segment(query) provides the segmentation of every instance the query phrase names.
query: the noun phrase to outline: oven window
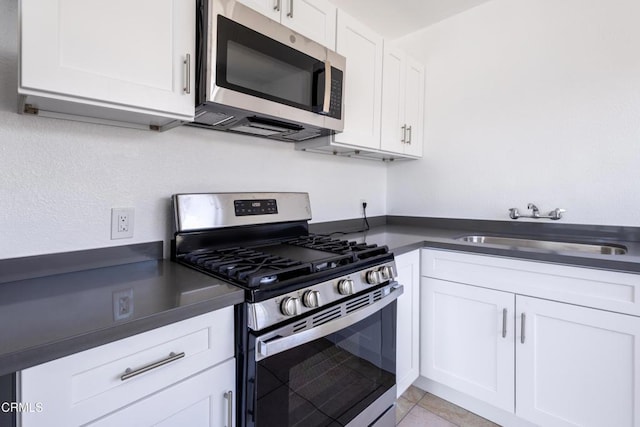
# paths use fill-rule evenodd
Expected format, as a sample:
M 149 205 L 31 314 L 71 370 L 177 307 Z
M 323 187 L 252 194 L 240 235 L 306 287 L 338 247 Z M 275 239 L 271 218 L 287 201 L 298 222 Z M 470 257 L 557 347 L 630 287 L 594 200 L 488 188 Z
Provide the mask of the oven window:
M 277 426 L 288 427 L 344 426 L 395 384 L 395 302 L 384 309 L 353 325 L 333 334 L 275 355 L 258 362 L 256 383 L 257 387 L 257 419 L 255 425 L 261 427 Z

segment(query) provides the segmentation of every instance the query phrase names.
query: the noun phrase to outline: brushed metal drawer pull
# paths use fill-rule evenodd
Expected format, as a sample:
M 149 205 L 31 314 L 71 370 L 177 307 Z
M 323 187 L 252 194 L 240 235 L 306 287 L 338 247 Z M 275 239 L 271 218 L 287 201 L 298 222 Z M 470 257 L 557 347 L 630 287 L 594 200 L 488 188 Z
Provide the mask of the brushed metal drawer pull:
M 228 425 L 224 427 L 233 427 L 233 393 L 230 389 L 228 392 L 224 393 L 224 397 L 228 400 L 227 404 L 228 414 Z
M 503 310 L 503 317 L 502 322 L 503 320 L 502 329 L 502 338 L 506 338 L 507 330 L 507 324 L 506 326 L 507 320 L 507 310 L 505 307 Z
M 525 323 L 526 317 L 524 311 L 521 315 L 521 343 L 524 344 L 525 342 Z
M 185 69 L 185 86 L 183 90 L 186 94 L 190 94 L 191 92 L 191 70 L 190 72 L 191 67 L 190 54 L 186 54 L 184 61 Z
M 130 368 L 126 369 L 124 374 L 119 378 L 124 381 L 136 376 L 154 369 L 172 362 L 185 357 L 185 353 L 183 352 L 177 354 L 172 351 L 169 356 L 165 359 L 158 361 L 134 370 Z
M 294 15 L 294 0 L 290 0 L 289 5 L 289 13 L 286 15 L 290 18 L 293 19 Z

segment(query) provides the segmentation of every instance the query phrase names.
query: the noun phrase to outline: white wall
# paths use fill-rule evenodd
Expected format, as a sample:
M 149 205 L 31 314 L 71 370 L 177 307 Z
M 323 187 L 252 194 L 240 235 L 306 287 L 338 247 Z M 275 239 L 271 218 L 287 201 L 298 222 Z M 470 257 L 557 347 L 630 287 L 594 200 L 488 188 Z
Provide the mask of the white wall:
M 310 193 L 314 222 L 360 217 L 360 199 L 367 198 L 369 216 L 385 215 L 386 166 L 382 163 L 296 152 L 291 144 L 185 127 L 161 133 L 134 130 L 27 116 L 17 115 L 17 0 L 0 0 L 0 259 L 40 254 L 169 239 L 170 219 L 169 196 L 178 192 L 247 191 L 306 191 Z M 135 207 L 135 233 L 133 239 L 110 240 L 110 211 L 111 207 Z
M 527 202 L 534 202 L 544 211 L 559 207 L 567 209 L 564 222 L 640 226 L 640 3 L 636 0 L 494 0 L 401 39 L 401 44 L 426 63 L 426 107 L 425 158 L 420 161 L 390 165 L 389 173 L 388 214 L 507 220 L 507 208 L 518 207 L 525 211 Z

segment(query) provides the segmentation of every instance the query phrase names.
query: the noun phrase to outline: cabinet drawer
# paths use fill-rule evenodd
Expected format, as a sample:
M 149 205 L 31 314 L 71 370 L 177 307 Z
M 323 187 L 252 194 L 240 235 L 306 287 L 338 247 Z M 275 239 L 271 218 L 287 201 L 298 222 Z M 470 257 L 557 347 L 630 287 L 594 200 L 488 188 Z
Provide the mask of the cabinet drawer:
M 153 330 L 27 369 L 20 373 L 20 400 L 24 402 L 42 402 L 44 410 L 40 413 L 26 413 L 22 415 L 22 427 L 51 426 L 51 420 L 64 420 L 64 425 L 80 425 L 119 408 L 226 360 L 233 357 L 234 328 L 232 306 L 217 311 Z M 123 376 L 129 370 L 133 375 L 128 378 Z
M 428 277 L 511 292 L 519 294 L 543 298 L 633 315 L 640 316 L 640 275 L 596 269 L 522 260 L 449 251 L 422 249 L 421 274 Z
M 105 417 L 87 424 L 92 427 L 142 427 L 151 426 L 172 427 L 176 426 L 209 427 L 233 427 L 235 415 L 234 391 L 235 387 L 235 359 L 230 359 L 222 364 L 209 369 Z

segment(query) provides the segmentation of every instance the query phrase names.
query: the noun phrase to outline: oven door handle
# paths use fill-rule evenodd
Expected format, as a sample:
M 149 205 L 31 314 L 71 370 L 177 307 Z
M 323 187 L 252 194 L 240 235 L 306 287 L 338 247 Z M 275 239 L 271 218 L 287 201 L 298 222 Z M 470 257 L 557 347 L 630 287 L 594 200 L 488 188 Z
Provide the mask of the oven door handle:
M 256 349 L 255 356 L 256 362 L 266 358 L 331 334 L 361 321 L 385 307 L 397 299 L 404 291 L 403 285 L 396 283 L 389 287 L 389 293 L 375 303 L 366 306 L 347 315 L 315 327 L 286 336 L 274 335 L 278 331 L 256 339 Z

